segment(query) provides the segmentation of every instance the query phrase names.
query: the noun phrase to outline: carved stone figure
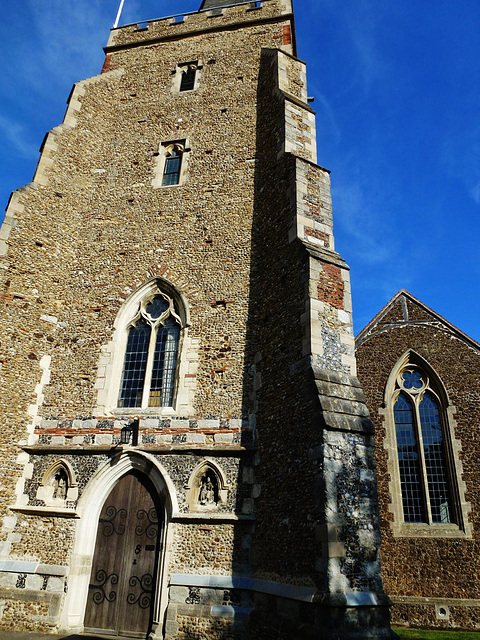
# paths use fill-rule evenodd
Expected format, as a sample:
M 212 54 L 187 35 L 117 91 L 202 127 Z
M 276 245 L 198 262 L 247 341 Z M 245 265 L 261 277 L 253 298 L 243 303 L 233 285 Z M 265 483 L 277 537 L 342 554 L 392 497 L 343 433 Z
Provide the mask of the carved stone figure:
M 214 486 L 211 479 L 208 475 L 202 476 L 201 485 L 199 496 L 199 500 L 200 504 L 205 505 L 211 505 L 215 504 L 215 491 Z
M 55 474 L 53 482 L 54 491 L 53 492 L 53 498 L 58 498 L 64 500 L 66 499 L 68 487 L 68 480 L 66 472 L 62 469 L 59 469 Z

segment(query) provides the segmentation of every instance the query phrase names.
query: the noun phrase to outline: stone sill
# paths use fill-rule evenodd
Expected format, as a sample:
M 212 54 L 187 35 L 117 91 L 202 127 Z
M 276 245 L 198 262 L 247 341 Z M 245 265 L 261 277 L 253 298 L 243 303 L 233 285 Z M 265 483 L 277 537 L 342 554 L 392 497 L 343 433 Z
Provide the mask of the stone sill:
M 49 565 L 36 562 L 14 561 L 0 561 L 0 571 L 8 573 L 33 574 L 36 574 L 52 576 L 59 576 L 64 577 L 67 573 L 67 568 L 59 565 Z
M 438 525 L 418 524 L 405 524 L 397 525 L 391 522 L 391 526 L 394 539 L 399 538 L 448 539 L 469 539 L 473 538 L 457 525 L 453 524 Z
M 80 517 L 77 512 L 73 509 L 55 507 L 41 506 L 14 505 L 10 507 L 10 511 L 18 512 L 27 515 L 36 515 L 50 517 L 72 518 L 79 519 Z

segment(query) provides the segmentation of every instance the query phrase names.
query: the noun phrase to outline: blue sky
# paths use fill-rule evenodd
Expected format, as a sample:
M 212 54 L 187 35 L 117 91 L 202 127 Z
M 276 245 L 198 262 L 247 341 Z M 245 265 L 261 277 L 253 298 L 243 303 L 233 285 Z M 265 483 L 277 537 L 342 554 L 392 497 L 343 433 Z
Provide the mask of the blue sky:
M 309 94 L 316 98 L 319 164 L 331 170 L 337 249 L 351 266 L 355 327 L 358 332 L 401 287 L 407 290 L 480 342 L 479 260 L 480 210 L 480 11 L 478 0 L 431 0 L 395 2 L 391 0 L 297 0 L 295 6 L 299 57 L 308 63 Z M 31 181 L 38 157 L 38 149 L 46 132 L 62 121 L 67 97 L 74 82 L 97 74 L 101 69 L 105 44 L 118 7 L 118 0 L 24 0 L 3 5 L 0 27 L 0 50 L 3 66 L 0 81 L 0 210 L 6 206 L 11 191 Z M 198 9 L 201 0 L 125 0 L 122 24 Z

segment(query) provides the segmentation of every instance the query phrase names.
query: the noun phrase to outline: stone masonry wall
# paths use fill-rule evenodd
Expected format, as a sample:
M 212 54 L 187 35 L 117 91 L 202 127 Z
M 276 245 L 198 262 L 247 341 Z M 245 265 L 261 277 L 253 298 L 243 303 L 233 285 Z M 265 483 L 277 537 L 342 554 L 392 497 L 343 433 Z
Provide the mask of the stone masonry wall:
M 182 511 L 187 512 L 185 484 L 195 463 L 220 455 L 228 482 L 227 500 L 217 511 L 233 517 L 234 525 L 213 519 L 206 529 L 188 522 L 177 525 L 170 572 L 229 574 L 235 569 L 249 571 L 250 529 L 235 526 L 236 515 L 251 517 L 256 490 L 251 460 L 240 463 L 237 454 L 253 446 L 253 347 L 247 343 L 250 292 L 251 240 L 255 204 L 257 94 L 261 47 L 292 49 L 290 2 L 270 0 L 253 12 L 241 5 L 213 17 L 206 13 L 187 17 L 184 22 L 156 21 L 144 28 L 130 27 L 112 32 L 103 74 L 75 85 L 64 122 L 48 134 L 33 182 L 13 194 L 0 237 L 1 300 L 0 351 L 1 412 L 4 422 L 0 444 L 4 473 L 0 489 L 1 544 L 5 586 L 2 625 L 11 629 L 11 611 L 23 607 L 34 628 L 55 628 L 59 621 L 63 585 L 53 601 L 44 603 L 42 569 L 53 586 L 56 574 L 67 572 L 77 525 L 75 500 L 51 507 L 40 497 L 44 473 L 56 461 L 65 461 L 77 477 L 76 496 L 80 498 L 90 477 L 115 453 L 120 431 L 130 418 L 95 414 L 99 387 L 99 365 L 104 347 L 112 341 L 115 318 L 128 296 L 153 276 L 167 278 L 186 298 L 190 312 L 189 337 L 198 347 L 198 358 L 184 374 L 195 390 L 192 413 L 140 421 L 140 449 L 155 454 L 174 479 Z M 172 140 L 186 141 L 184 184 L 174 188 L 157 188 L 160 144 Z M 198 87 L 192 92 L 176 93 L 172 72 L 178 64 L 194 60 L 202 61 Z M 196 455 L 168 457 L 169 448 L 186 446 Z M 184 633 L 186 620 L 179 620 L 178 627 Z M 15 572 L 15 560 L 23 573 Z M 58 508 L 62 517 L 51 515 Z
M 398 298 L 365 333 L 361 334 L 357 354 L 359 373 L 365 391 L 370 412 L 376 428 L 376 462 L 378 471 L 382 537 L 383 576 L 386 592 L 394 600 L 393 618 L 397 623 L 418 626 L 454 627 L 479 629 L 480 594 L 477 576 L 480 569 L 479 529 L 480 505 L 478 459 L 480 452 L 478 435 L 480 350 L 475 344 L 438 316 L 406 294 Z M 461 479 L 466 489 L 465 499 L 471 508 L 466 521 L 474 535 L 451 539 L 439 536 L 398 537 L 393 534 L 394 516 L 391 509 L 391 477 L 388 470 L 389 454 L 385 446 L 386 434 L 384 389 L 390 372 L 400 357 L 410 348 L 425 359 L 438 375 L 445 388 L 450 404 L 454 406 L 454 439 L 460 442 Z
M 360 621 L 372 638 L 389 637 L 381 600 L 371 427 L 355 372 L 348 267 L 334 250 L 328 171 L 316 165 L 315 118 L 307 100 L 305 64 L 295 57 L 290 0 L 264 0 L 258 8 L 251 3 L 113 30 L 102 74 L 75 86 L 64 123 L 48 134 L 33 183 L 14 194 L 0 239 L 0 267 L 5 274 L 1 292 L 0 375 L 5 388 L 0 407 L 9 422 L 0 445 L 5 451 L 11 473 L 2 505 L 3 571 L 10 583 L 4 611 L 17 600 L 34 616 L 49 584 L 74 588 L 89 577 L 89 559 L 75 534 L 86 520 L 83 496 L 111 468 L 134 461 L 161 472 L 171 520 L 166 537 L 165 608 L 154 613 L 155 638 L 164 632 L 169 640 L 191 636 L 236 639 L 246 632 L 245 618 L 253 607 L 285 608 L 327 639 L 333 629 L 342 640 L 357 632 Z M 162 414 L 119 410 L 109 370 L 119 366 L 111 346 L 120 342 L 118 312 L 153 277 L 185 301 L 184 349 L 189 357 L 177 383 L 189 399 Z M 210 511 L 193 504 L 192 474 L 201 462 L 218 471 L 223 499 Z M 181 182 L 176 187 L 161 187 L 162 155 L 173 141 L 184 147 Z M 63 502 L 44 483 L 57 462 L 63 464 L 71 485 Z M 178 66 L 196 60 L 199 67 L 194 91 L 178 92 Z M 37 625 L 58 625 L 64 600 L 58 589 Z M 138 418 L 138 443 L 119 447 L 121 428 Z M 266 623 L 256 619 L 264 638 L 282 638 L 278 625 Z M 60 534 L 63 544 L 42 549 L 40 535 Z M 67 595 L 77 625 L 84 620 L 73 595 Z M 252 591 L 275 596 L 256 599 L 252 606 Z

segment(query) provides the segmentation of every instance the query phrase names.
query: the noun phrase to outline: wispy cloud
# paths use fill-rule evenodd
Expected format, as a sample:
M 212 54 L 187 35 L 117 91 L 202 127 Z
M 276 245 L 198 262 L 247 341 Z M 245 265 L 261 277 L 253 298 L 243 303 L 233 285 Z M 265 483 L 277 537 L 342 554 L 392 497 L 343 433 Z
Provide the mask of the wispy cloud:
M 324 144 L 335 145 L 339 144 L 342 138 L 342 131 L 334 109 L 325 95 L 320 90 L 316 82 L 311 82 L 311 91 L 315 97 L 315 102 L 314 106 L 317 114 L 316 123 L 317 135 L 318 139 L 323 141 Z
M 0 135 L 11 144 L 16 152 L 25 158 L 31 159 L 38 156 L 38 147 L 29 140 L 28 133 L 24 127 L 18 123 L 4 116 L 0 115 Z
M 478 184 L 471 189 L 471 194 L 476 204 L 480 204 L 480 181 Z
M 346 23 L 353 48 L 357 69 L 356 80 L 365 92 L 369 92 L 374 83 L 384 80 L 387 75 L 386 68 L 377 43 L 377 31 L 380 25 L 380 14 L 378 4 L 368 0 L 359 1 L 348 14 Z
M 98 66 L 103 54 L 101 50 L 114 17 L 106 8 L 105 4 L 111 7 L 112 2 L 104 3 L 98 0 L 88 1 L 88 11 L 83 2 L 58 2 L 54 0 L 27 0 L 33 21 L 36 55 L 30 70 L 24 69 L 28 79 L 39 92 L 49 92 L 53 85 L 62 83 L 86 69 L 99 71 Z M 94 41 L 98 42 L 98 47 L 91 46 Z
M 444 138 L 442 160 L 449 174 L 461 182 L 469 196 L 478 205 L 480 205 L 480 127 L 473 128 L 462 129 L 460 133 L 456 131 L 456 136 L 452 133 Z
M 382 221 L 389 219 L 385 211 L 380 211 L 380 205 L 372 203 L 368 195 L 369 189 L 359 181 L 343 181 L 339 184 L 334 185 L 332 192 L 334 203 L 335 220 L 348 240 L 348 252 L 357 256 L 366 264 L 378 264 L 390 262 L 397 251 L 397 244 L 393 230 L 388 228 L 387 223 Z
M 309 21 L 317 21 L 320 26 L 325 20 L 327 14 L 330 25 L 334 25 L 335 38 L 342 41 L 342 51 L 352 68 L 352 73 L 349 74 L 349 82 L 338 87 L 340 97 L 355 89 L 357 100 L 363 96 L 358 95 L 359 88 L 364 95 L 368 93 L 376 82 L 385 82 L 389 79 L 388 66 L 381 54 L 378 41 L 384 18 L 384 13 L 376 0 L 358 0 L 354 2 L 338 3 L 332 3 L 328 0 L 308 0 L 303 13 L 307 15 Z M 324 51 L 324 58 L 330 52 Z M 301 11 L 297 6 L 297 14 Z

